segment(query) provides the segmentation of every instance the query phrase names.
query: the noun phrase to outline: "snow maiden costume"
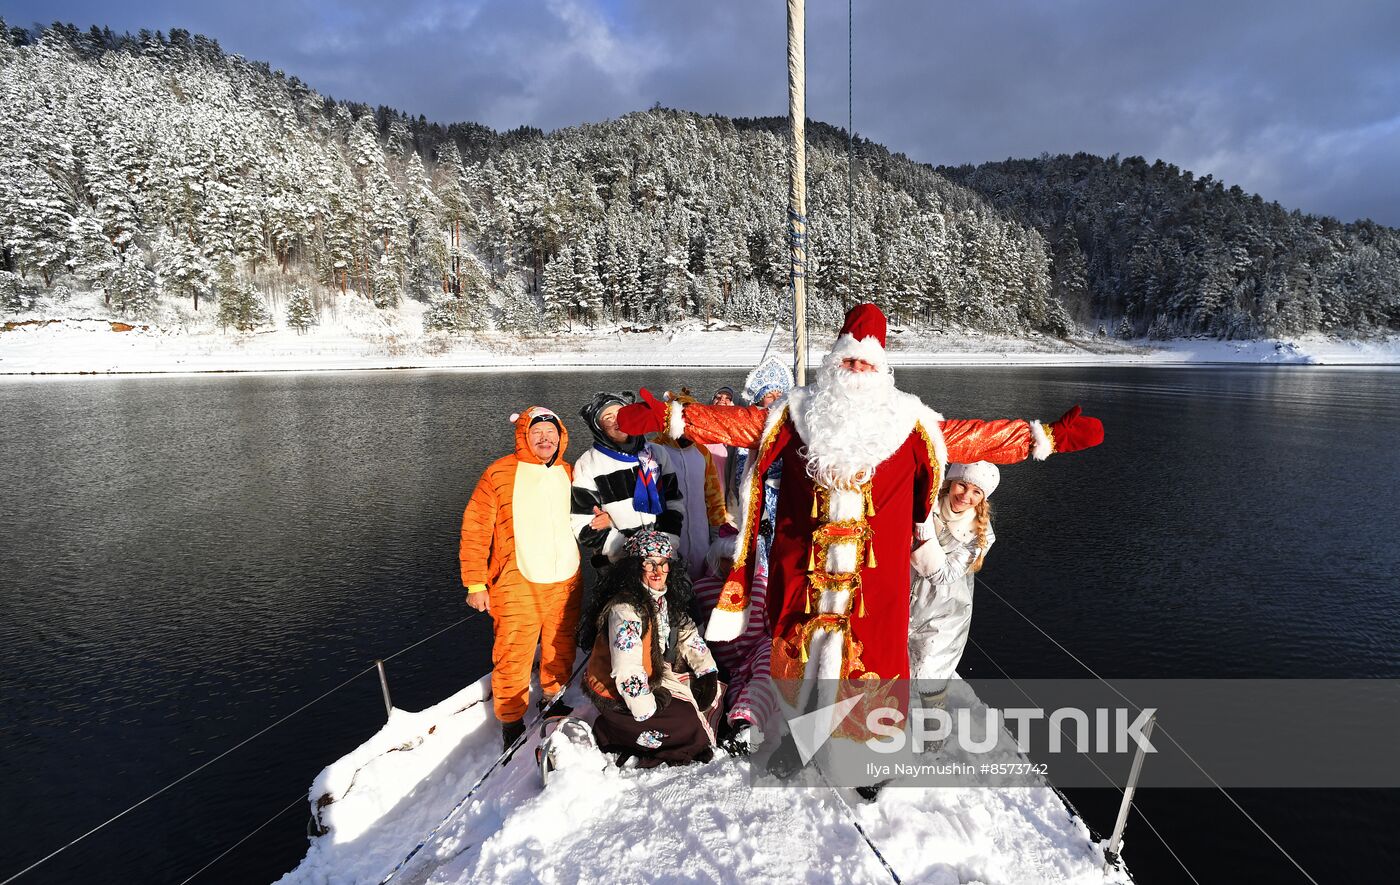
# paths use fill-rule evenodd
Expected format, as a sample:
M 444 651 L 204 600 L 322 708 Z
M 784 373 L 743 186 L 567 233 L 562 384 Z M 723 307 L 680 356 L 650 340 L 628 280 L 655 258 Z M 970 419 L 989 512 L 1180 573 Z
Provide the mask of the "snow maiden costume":
M 996 538 L 987 519 L 983 525 L 978 513 L 999 483 L 999 472 L 995 465 L 985 462 L 951 465 L 935 511 L 921 528 L 921 534 L 929 538 L 915 553 L 911 597 L 909 648 L 911 679 L 926 705 L 942 704 L 947 682 L 954 677 L 968 639 L 972 609 L 975 574 Z M 977 486 L 985 496 L 983 504 L 956 513 L 951 509 L 947 486 L 956 480 Z
M 743 481 L 743 510 L 736 558 L 706 632 L 709 641 L 727 641 L 741 634 L 747 622 L 757 562 L 757 527 L 764 518 L 772 519 L 776 532 L 769 562 L 768 619 L 773 634 L 772 675 L 786 703 L 799 713 L 812 700 L 826 706 L 836 700 L 829 681 L 814 698 L 815 679 L 842 680 L 841 695 L 863 695 L 834 734 L 864 741 L 866 713 L 883 706 L 904 709 L 907 700 L 910 567 L 915 527 L 929 518 L 947 461 L 1008 463 L 1086 448 L 1102 442 L 1102 423 L 1073 409 L 1052 424 L 1026 420 L 945 420 L 912 395 L 896 390 L 885 352 L 886 320 L 875 304 L 854 306 L 813 384 L 795 390 L 771 408 L 663 404 L 643 390 L 644 402 L 621 409 L 618 426 L 630 434 L 657 429 L 667 422 L 695 441 L 759 447 Z M 780 457 L 783 463 L 780 494 L 772 513 L 764 506 L 761 477 Z M 860 360 L 876 369 L 861 372 Z
M 580 624 L 579 645 L 592 650 L 582 687 L 600 712 L 592 728 L 600 750 L 639 758 L 639 767 L 709 761 L 713 757 L 714 735 L 704 715 L 719 705 L 717 666 L 688 611 L 691 587 L 683 569 L 673 568 L 660 592 L 647 587 L 642 581 L 642 559 L 670 559 L 675 548 L 665 534 L 643 528 L 628 538 L 625 558 L 606 571 L 595 590 L 595 604 Z

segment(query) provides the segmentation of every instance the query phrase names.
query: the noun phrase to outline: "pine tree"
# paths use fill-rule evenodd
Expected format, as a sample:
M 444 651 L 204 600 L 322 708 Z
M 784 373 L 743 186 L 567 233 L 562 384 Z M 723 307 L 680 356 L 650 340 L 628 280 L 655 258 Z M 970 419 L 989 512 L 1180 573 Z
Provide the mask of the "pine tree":
M 301 334 L 306 332 L 310 327 L 318 324 L 319 319 L 308 289 L 302 285 L 298 285 L 292 291 L 286 307 L 286 325 Z
M 5 246 L 12 251 L 20 267 L 39 272 L 47 288 L 55 274 L 63 268 L 66 260 L 65 239 L 71 217 L 60 190 L 48 174 L 21 159 L 8 161 L 0 171 L 5 186 L 0 195 L 5 207 L 0 208 L 0 226 Z
M 263 300 L 251 284 L 240 279 L 226 284 L 221 290 L 217 320 L 219 325 L 226 330 L 231 328 L 239 332 L 250 332 L 262 326 L 271 324 L 272 318 Z
M 192 297 L 194 310 L 198 311 L 200 295 L 207 295 L 215 286 L 214 275 L 209 263 L 198 246 L 193 243 L 187 235 L 172 235 L 167 231 L 162 231 L 155 244 L 156 264 L 155 269 L 157 286 L 162 292 L 181 297 Z
M 157 306 L 155 274 L 147 267 L 139 249 L 131 248 L 126 251 L 104 281 L 104 287 L 111 296 L 111 301 L 124 316 L 145 317 L 152 315 Z

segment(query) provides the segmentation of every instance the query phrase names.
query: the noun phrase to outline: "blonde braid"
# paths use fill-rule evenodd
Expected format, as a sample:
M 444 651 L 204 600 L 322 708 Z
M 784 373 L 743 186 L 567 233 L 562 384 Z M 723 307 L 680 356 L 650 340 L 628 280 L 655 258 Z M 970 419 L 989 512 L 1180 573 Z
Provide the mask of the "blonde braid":
M 991 509 L 989 500 L 985 498 L 976 506 L 976 517 L 974 521 L 974 527 L 977 539 L 978 554 L 970 569 L 971 574 L 975 574 L 981 570 L 988 548 L 987 535 L 990 529 L 991 519 Z

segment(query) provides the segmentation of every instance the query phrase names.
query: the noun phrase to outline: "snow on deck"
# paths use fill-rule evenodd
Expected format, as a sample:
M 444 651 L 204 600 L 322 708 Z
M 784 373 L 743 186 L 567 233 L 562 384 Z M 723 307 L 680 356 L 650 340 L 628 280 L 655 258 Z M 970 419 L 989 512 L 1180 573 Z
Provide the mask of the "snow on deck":
M 750 786 L 748 759 L 720 758 L 709 764 L 641 771 L 581 766 L 564 769 L 543 789 L 534 762 L 534 733 L 508 764 L 499 768 L 394 881 L 451 885 L 458 883 L 803 882 L 887 883 L 893 881 L 851 822 L 851 813 L 905 883 L 1130 882 L 1124 873 L 1103 874 L 1103 848 L 1051 788 L 885 788 L 876 803 L 863 803 L 848 789 Z M 310 803 L 326 833 L 312 839 L 303 863 L 280 880 L 281 885 L 347 885 L 378 882 L 436 827 L 490 766 L 499 752 L 499 727 L 490 709 L 489 676 L 419 714 L 396 710 L 380 732 L 323 771 L 310 790 Z M 592 714 L 575 692 L 581 715 Z

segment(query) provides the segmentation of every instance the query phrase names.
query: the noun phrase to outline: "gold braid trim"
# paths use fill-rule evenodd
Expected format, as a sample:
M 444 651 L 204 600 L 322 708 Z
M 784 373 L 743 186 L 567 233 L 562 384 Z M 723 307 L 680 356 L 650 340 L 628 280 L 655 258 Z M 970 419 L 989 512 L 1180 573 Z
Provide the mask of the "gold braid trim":
M 855 741 L 864 741 L 874 737 L 866 726 L 870 713 L 886 708 L 907 711 L 907 693 L 902 691 L 897 679 L 881 680 L 878 674 L 868 673 L 858 679 L 844 681 L 838 689 L 838 699 L 846 699 L 854 695 L 862 698 L 832 732 L 833 738 L 843 738 Z M 901 700 L 901 694 L 905 694 L 905 699 Z
M 737 612 L 743 611 L 746 606 L 747 595 L 742 584 L 734 581 L 727 581 L 723 587 L 715 608 L 720 611 Z
M 928 513 L 934 513 L 937 497 L 942 483 L 943 465 L 937 453 L 936 448 L 929 433 L 920 422 L 916 422 L 915 428 L 925 444 L 933 478 L 929 494 Z
M 1044 433 L 1049 442 L 1051 451 L 1052 453 L 1056 451 L 1055 438 L 1052 430 L 1050 426 L 1043 422 L 1036 422 Z

